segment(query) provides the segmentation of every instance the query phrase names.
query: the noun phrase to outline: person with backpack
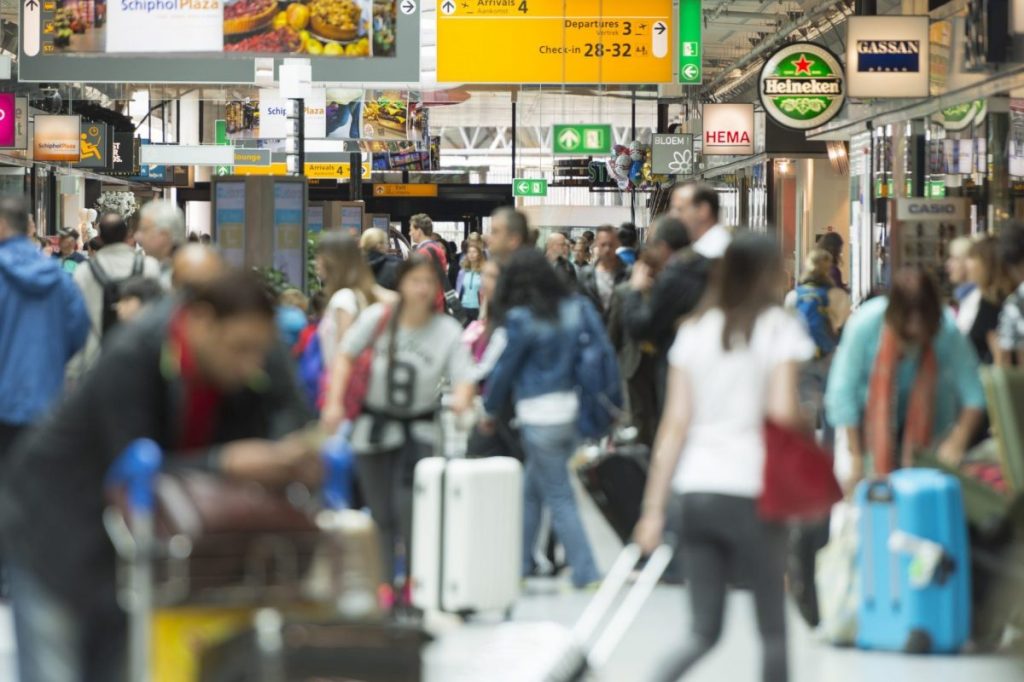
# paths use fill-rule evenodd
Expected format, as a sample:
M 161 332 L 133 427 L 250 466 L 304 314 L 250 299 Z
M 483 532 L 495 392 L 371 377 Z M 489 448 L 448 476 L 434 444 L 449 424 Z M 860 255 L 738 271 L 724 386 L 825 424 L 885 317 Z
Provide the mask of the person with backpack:
M 488 379 L 484 402 L 487 415 L 497 415 L 509 397 L 513 397 L 525 455 L 523 577 L 533 573 L 533 553 L 544 507 L 550 508 L 554 532 L 565 548 L 568 562 L 572 569 L 572 585 L 582 589 L 601 579 L 579 514 L 569 476 L 568 463 L 583 438 L 599 438 L 610 431 L 614 414 L 622 404 L 621 385 L 616 358 L 599 313 L 587 298 L 572 293 L 540 251 L 522 248 L 511 255 L 503 268 L 494 297 L 491 323 L 504 328 L 507 344 Z M 480 428 L 493 429 L 494 419 L 488 416 Z
M 317 338 L 325 370 L 329 372 L 339 353 L 340 343 L 361 312 L 379 302 L 394 303 L 398 300 L 395 293 L 377 284 L 372 271 L 366 261 L 357 238 L 341 232 L 328 232 L 323 235 L 318 245 L 316 260 L 317 271 L 324 284 L 323 294 L 327 302 L 325 311 L 319 325 Z M 322 390 L 326 389 L 326 376 Z
M 394 584 L 396 547 L 400 539 L 410 557 L 413 473 L 418 460 L 432 455 L 439 436 L 437 414 L 441 407 L 441 385 L 450 386 L 453 412 L 460 415 L 470 409 L 476 394 L 474 365 L 468 350 L 460 341 L 462 327 L 448 316 L 438 312 L 433 303 L 440 287 L 437 270 L 429 256 L 414 253 L 397 271 L 397 287 L 400 297 L 396 303 L 378 302 L 363 312 L 345 335 L 330 371 L 329 387 L 320 420 L 324 430 L 333 434 L 345 420 L 352 422 L 350 441 L 354 451 L 358 483 L 380 531 L 382 565 L 390 588 Z
M 130 277 L 139 276 L 149 279 L 159 280 L 161 271 L 159 263 L 153 258 L 144 255 L 128 244 L 129 226 L 123 217 L 115 213 L 106 213 L 100 219 L 98 227 L 100 238 L 105 246 L 94 256 L 75 270 L 73 277 L 85 301 L 91 324 L 90 332 L 84 349 L 69 363 L 67 375 L 69 381 L 75 383 L 94 365 L 99 356 L 102 340 L 118 323 L 116 306 L 120 298 L 122 282 Z

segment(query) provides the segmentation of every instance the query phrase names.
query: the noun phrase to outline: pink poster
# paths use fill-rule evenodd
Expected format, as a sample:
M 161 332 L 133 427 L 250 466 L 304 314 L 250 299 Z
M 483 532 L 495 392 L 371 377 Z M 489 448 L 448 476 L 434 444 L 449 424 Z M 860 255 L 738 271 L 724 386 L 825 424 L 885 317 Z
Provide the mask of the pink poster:
M 0 93 L 0 147 L 14 147 L 16 140 L 16 121 L 17 117 L 15 101 L 15 95 L 11 93 Z

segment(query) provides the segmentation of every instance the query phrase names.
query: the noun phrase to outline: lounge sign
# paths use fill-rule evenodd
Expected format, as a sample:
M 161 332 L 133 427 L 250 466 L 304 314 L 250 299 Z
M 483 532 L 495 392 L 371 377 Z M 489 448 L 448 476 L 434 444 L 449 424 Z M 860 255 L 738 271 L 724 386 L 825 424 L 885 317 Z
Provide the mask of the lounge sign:
M 759 91 L 762 104 L 767 114 L 782 126 L 799 130 L 806 130 L 825 124 L 839 113 L 845 100 L 843 71 L 838 59 L 830 50 L 813 43 L 794 43 L 777 50 L 766 62 L 761 70 Z
M 848 18 L 846 73 L 849 97 L 890 98 L 925 97 L 929 95 L 929 16 L 863 16 Z
M 741 103 L 709 103 L 703 105 L 703 143 L 702 154 L 706 156 L 713 155 L 752 155 L 754 151 L 754 105 Z

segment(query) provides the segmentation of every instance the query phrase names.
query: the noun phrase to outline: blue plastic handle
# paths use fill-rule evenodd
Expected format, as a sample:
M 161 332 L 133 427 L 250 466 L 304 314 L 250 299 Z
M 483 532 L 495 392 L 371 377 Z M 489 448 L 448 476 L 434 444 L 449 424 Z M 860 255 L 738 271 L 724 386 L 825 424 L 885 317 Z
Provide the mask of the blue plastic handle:
M 159 445 L 151 439 L 137 439 L 127 446 L 108 471 L 106 481 L 107 487 L 126 486 L 128 493 L 129 509 L 135 512 L 152 512 L 154 505 L 153 481 L 162 464 L 162 451 Z
M 353 495 L 354 460 L 355 456 L 349 441 L 351 427 L 347 422 L 337 433 L 326 441 L 322 455 L 324 462 L 325 475 L 323 490 L 324 504 L 331 509 L 346 509 L 351 507 Z

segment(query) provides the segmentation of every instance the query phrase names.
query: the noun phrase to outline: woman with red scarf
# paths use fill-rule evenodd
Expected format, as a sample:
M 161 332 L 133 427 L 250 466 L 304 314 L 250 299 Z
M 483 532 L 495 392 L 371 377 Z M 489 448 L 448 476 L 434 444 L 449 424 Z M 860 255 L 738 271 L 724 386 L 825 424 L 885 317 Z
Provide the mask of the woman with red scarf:
M 895 274 L 890 294 L 865 302 L 847 323 L 831 369 L 826 396 L 827 417 L 834 427 L 847 430 L 853 468 L 851 485 L 865 475 L 865 454 L 873 457 L 873 474 L 882 476 L 898 468 L 913 466 L 915 453 L 934 446 L 941 461 L 956 467 L 982 422 L 986 402 L 978 374 L 978 359 L 972 346 L 958 330 L 951 314 L 944 309 L 937 284 L 927 273 L 906 268 Z

